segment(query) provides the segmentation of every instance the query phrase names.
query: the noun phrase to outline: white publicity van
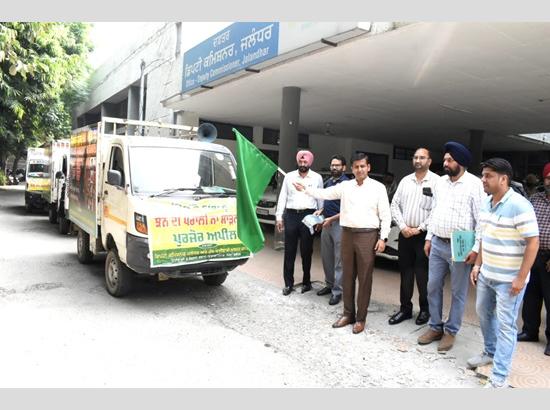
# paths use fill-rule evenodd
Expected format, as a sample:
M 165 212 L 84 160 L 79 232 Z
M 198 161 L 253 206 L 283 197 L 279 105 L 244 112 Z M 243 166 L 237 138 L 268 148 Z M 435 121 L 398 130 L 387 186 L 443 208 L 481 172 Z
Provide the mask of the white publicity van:
M 25 197 L 25 209 L 28 213 L 34 209 L 46 210 L 47 204 L 44 195 L 49 189 L 50 180 L 49 159 L 45 148 L 31 148 L 33 147 L 27 149 L 26 174 Z
M 136 275 L 157 276 L 159 280 L 200 275 L 208 285 L 221 285 L 231 270 L 247 261 L 250 253 L 237 237 L 236 194 L 236 164 L 230 150 L 213 142 L 217 130 L 210 124 L 194 127 L 104 117 L 96 126 L 75 130 L 70 140 L 70 163 L 68 174 L 66 216 L 77 231 L 77 252 L 80 263 L 89 263 L 97 252 L 107 252 L 105 267 L 106 290 L 113 296 L 119 297 L 129 293 Z
M 45 150 L 48 159 L 49 173 L 49 180 L 48 189 L 43 191 L 42 195 L 47 204 L 49 215 L 49 221 L 52 223 L 58 223 L 58 214 L 63 215 L 63 211 L 59 211 L 59 205 L 63 203 L 62 198 L 65 194 L 65 180 L 67 172 L 70 144 L 69 139 L 51 141 L 50 145 Z

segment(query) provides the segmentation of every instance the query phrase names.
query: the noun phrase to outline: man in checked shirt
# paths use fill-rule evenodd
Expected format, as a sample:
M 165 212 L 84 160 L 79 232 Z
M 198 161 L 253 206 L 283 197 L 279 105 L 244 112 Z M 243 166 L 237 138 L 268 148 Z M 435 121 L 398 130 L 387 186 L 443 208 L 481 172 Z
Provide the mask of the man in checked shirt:
M 541 312 L 543 301 L 546 309 L 546 327 L 545 332 L 547 343 L 544 354 L 550 357 L 550 162 L 544 166 L 542 175 L 544 187 L 544 192 L 535 193 L 530 199 L 533 205 L 540 233 L 540 246 L 533 266 L 531 270 L 531 277 L 526 289 L 524 299 L 522 312 L 523 326 L 522 332 L 518 334 L 517 341 L 539 341 L 539 329 L 541 322 Z
M 485 195 L 481 180 L 467 171 L 472 159 L 470 151 L 460 143 L 450 141 L 445 144 L 444 149 L 443 167 L 446 174 L 439 179 L 435 187 L 434 202 L 427 232 L 424 250 L 429 259 L 428 299 L 430 315 L 429 329 L 417 339 L 421 346 L 439 340 L 438 352 L 446 352 L 452 348 L 456 336 L 461 326 L 468 289 L 471 266 L 475 261 L 479 250 L 480 233 L 479 216 L 481 201 Z M 476 231 L 475 243 L 464 262 L 452 262 L 450 237 L 454 231 Z M 445 278 L 450 270 L 452 301 L 447 321 L 443 323 L 443 290 Z

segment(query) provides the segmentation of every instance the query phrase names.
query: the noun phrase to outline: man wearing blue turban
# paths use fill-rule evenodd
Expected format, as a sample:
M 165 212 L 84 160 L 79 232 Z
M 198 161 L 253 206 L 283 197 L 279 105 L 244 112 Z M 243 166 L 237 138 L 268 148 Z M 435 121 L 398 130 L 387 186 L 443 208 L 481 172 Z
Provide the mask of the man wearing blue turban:
M 418 338 L 418 344 L 428 344 L 439 339 L 438 352 L 446 352 L 452 348 L 456 336 L 461 326 L 469 284 L 469 275 L 479 249 L 480 233 L 479 216 L 481 201 L 485 195 L 481 180 L 467 171 L 473 159 L 470 151 L 459 142 L 446 142 L 443 166 L 446 174 L 436 183 L 434 191 L 434 202 L 427 232 L 424 250 L 429 259 L 428 290 L 428 300 L 430 316 L 428 331 Z M 454 231 L 475 231 L 475 242 L 465 261 L 461 262 L 452 260 L 451 245 L 451 238 Z M 447 321 L 443 322 L 443 289 L 446 275 L 450 271 L 452 296 L 451 306 Z

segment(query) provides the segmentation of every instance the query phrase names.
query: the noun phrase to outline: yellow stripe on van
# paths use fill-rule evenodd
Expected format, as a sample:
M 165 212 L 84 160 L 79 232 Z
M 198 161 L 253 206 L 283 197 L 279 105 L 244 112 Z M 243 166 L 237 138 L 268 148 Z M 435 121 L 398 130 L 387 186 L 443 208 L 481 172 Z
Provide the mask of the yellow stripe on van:
M 104 216 L 104 217 L 113 221 L 114 222 L 124 226 L 125 228 L 126 226 L 126 221 L 117 217 L 117 216 L 111 214 L 110 211 L 109 207 L 105 205 L 103 210 Z

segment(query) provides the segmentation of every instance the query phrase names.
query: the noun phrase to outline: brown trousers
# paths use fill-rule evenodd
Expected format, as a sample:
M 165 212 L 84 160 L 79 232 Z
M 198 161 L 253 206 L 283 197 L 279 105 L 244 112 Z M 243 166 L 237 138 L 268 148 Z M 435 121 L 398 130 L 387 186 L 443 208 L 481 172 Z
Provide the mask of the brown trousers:
M 370 301 L 371 294 L 375 254 L 374 248 L 379 237 L 379 233 L 376 229 L 370 232 L 353 232 L 347 228 L 342 230 L 341 249 L 343 272 L 343 287 L 344 315 L 355 319 L 362 322 L 366 320 L 367 312 Z M 358 280 L 357 303 L 357 310 L 355 306 L 356 280 Z

